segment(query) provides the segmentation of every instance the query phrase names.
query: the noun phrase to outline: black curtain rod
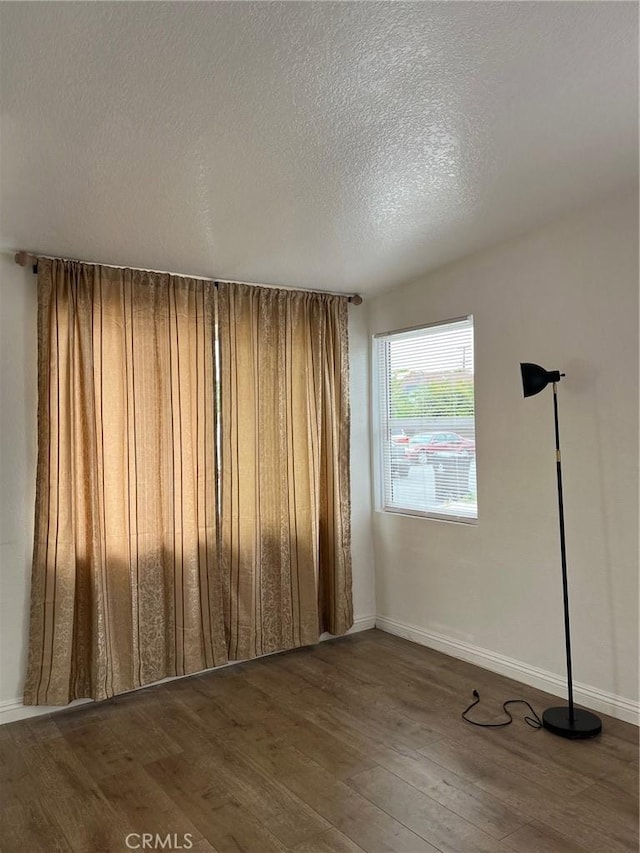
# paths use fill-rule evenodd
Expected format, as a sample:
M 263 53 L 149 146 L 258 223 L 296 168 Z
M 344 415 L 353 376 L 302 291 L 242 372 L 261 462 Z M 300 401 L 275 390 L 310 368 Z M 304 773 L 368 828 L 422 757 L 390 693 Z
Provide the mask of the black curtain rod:
M 252 286 L 295 291 L 300 289 L 304 292 L 332 295 L 345 298 L 350 303 L 356 305 L 362 304 L 363 300 L 359 294 L 346 294 L 334 292 L 324 291 L 309 290 L 265 284 L 222 279 L 215 279 L 198 276 L 189 276 L 179 273 L 172 273 L 167 271 L 149 270 L 138 268 L 129 268 L 139 270 L 145 272 L 152 272 L 163 273 L 188 278 L 195 278 L 202 281 L 211 281 L 216 287 L 218 283 L 241 284 Z M 24 267 L 31 265 L 33 274 L 37 274 L 38 268 L 38 256 L 22 251 L 18 251 L 14 256 L 15 263 Z M 101 264 L 100 265 L 118 269 L 125 269 L 128 268 L 115 265 Z M 55 258 L 51 256 L 40 256 L 52 260 L 64 260 L 61 258 Z M 96 265 L 91 262 L 75 260 L 78 263 L 83 263 L 91 265 Z

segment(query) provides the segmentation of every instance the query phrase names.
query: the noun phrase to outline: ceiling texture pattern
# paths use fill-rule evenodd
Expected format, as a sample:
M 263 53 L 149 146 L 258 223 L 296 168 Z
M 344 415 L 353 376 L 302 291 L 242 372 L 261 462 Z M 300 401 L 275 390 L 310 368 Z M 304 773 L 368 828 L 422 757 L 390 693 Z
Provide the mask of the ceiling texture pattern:
M 1 247 L 214 277 L 368 294 L 395 285 L 638 180 L 638 6 L 630 2 L 456 2 L 336 3 L 332 2 L 56 3 L 1 3 Z

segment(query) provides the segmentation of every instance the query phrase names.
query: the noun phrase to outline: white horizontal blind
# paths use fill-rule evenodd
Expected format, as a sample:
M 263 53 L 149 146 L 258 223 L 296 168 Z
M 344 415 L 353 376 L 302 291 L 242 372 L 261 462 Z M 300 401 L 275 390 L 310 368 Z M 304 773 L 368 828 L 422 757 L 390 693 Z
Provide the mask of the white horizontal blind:
M 417 329 L 380 335 L 375 338 L 377 415 L 383 510 L 467 521 L 477 520 L 475 430 L 473 317 L 464 318 Z

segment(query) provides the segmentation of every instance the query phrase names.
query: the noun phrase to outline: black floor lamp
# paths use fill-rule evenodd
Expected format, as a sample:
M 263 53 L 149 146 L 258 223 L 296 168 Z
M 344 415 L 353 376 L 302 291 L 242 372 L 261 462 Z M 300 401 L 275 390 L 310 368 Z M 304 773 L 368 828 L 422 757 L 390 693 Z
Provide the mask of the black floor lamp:
M 571 647 L 565 538 L 562 479 L 557 396 L 557 385 L 563 375 L 558 371 L 548 371 L 538 365 L 530 363 L 521 363 L 523 390 L 525 398 L 539 393 L 551 382 L 553 387 L 553 399 L 555 432 L 557 480 L 563 591 L 565 637 L 568 686 L 568 706 L 551 707 L 544 712 L 542 718 L 544 727 L 555 734 L 569 739 L 580 739 L 593 737 L 599 734 L 603 727 L 598 716 L 586 710 L 574 707 L 573 692 Z

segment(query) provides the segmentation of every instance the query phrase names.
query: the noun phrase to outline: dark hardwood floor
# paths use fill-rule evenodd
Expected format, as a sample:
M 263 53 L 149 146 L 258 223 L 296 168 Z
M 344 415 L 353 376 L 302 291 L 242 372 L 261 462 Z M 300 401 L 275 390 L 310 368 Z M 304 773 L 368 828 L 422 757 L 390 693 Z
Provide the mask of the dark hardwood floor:
M 506 729 L 477 729 L 459 719 L 475 687 L 480 691 L 479 719 L 497 709 L 506 698 L 526 697 L 538 711 L 554 703 L 553 697 L 473 666 L 374 630 L 316 646 L 249 662 L 132 693 L 105 702 L 1 726 L 2 794 L 0 849 L 6 853 L 125 851 L 132 849 L 322 853 L 458 851 L 462 853 L 618 853 L 638 850 L 638 728 L 606 717 L 601 738 L 572 743 L 527 726 L 520 716 Z

